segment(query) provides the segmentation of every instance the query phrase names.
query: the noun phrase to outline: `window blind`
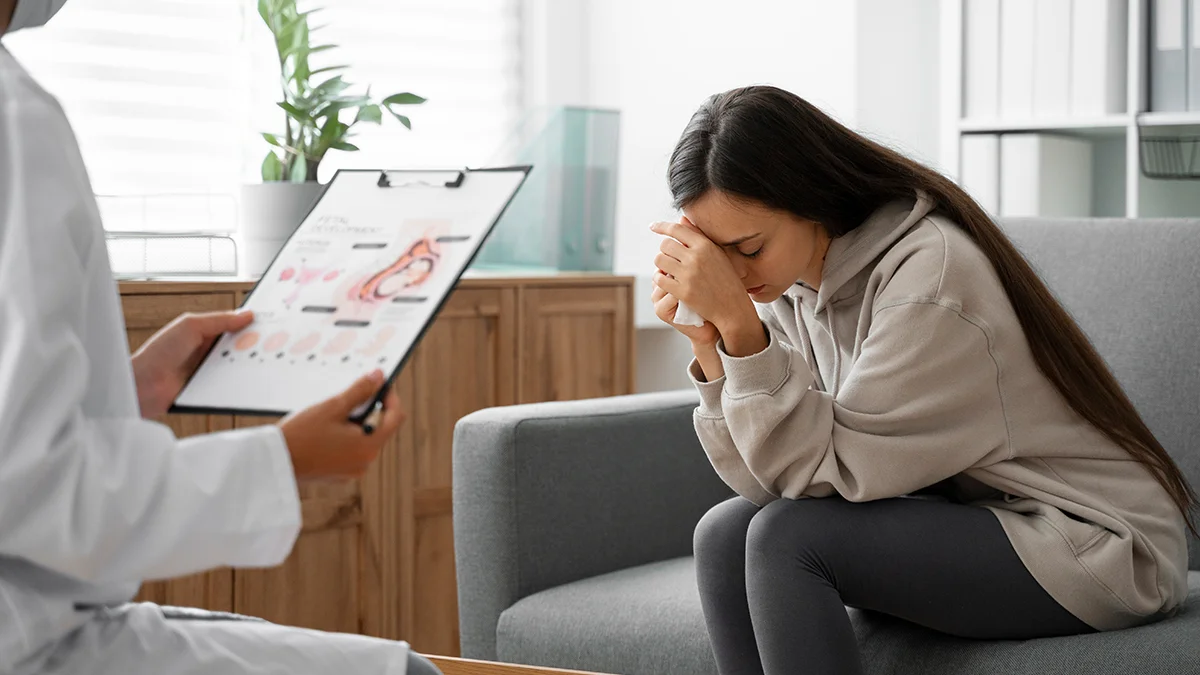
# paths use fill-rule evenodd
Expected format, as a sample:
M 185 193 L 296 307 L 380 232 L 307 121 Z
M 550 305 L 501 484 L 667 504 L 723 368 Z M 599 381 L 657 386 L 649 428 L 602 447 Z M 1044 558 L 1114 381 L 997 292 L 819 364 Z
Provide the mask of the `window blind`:
M 381 127 L 366 126 L 354 143 L 362 149 L 358 154 L 332 151 L 320 174 L 323 181 L 337 167 L 449 167 L 481 164 L 489 160 L 515 126 L 521 109 L 520 68 L 520 17 L 518 0 L 408 0 L 388 2 L 377 0 L 338 0 L 313 17 L 313 24 L 329 24 L 316 35 L 321 41 L 337 44 L 340 48 L 313 57 L 323 65 L 347 64 L 346 79 L 358 85 L 370 84 L 373 93 L 384 96 L 409 90 L 428 99 L 426 103 L 403 110 L 414 126 L 411 133 L 388 115 Z
M 271 37 L 258 15 L 255 0 L 71 0 L 47 27 L 8 35 L 3 43 L 46 88 L 59 98 L 73 126 L 109 228 L 163 231 L 232 230 L 236 221 L 236 203 L 242 183 L 259 181 L 259 166 L 268 149 L 259 132 L 280 132 L 283 126 L 277 65 Z M 408 90 L 426 97 L 429 102 L 409 109 L 413 132 L 386 115 L 383 127 L 364 126 L 354 141 L 361 153 L 330 152 L 318 176 L 326 181 L 338 167 L 447 167 L 485 163 L 513 127 L 520 112 L 520 0 L 326 0 L 322 3 L 302 2 L 300 8 L 325 7 L 311 19 L 314 25 L 329 24 L 313 36 L 314 42 L 338 44 L 339 48 L 313 57 L 313 65 L 349 64 L 344 79 L 381 96 Z

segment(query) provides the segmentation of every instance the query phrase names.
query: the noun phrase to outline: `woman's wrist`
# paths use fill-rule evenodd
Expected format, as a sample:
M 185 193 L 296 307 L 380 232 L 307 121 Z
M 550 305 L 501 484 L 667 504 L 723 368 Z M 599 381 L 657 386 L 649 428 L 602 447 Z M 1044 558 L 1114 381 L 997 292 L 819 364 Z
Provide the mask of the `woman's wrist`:
M 751 307 L 749 312 L 743 313 L 737 317 L 728 321 L 723 325 L 718 325 L 718 329 L 726 354 L 735 357 L 744 357 L 756 354 L 764 350 L 769 344 L 769 339 L 764 325 L 756 312 Z
M 701 343 L 693 342 L 692 347 L 693 354 L 706 382 L 712 382 L 724 376 L 723 368 L 717 348 L 716 342 L 705 342 Z

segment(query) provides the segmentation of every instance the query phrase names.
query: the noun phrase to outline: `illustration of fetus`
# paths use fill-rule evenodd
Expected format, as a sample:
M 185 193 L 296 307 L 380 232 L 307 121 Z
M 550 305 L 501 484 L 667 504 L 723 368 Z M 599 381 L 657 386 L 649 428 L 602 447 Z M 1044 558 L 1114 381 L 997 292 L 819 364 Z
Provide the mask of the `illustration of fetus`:
M 385 301 L 408 289 L 420 286 L 430 278 L 437 266 L 441 256 L 435 243 L 430 237 L 422 237 L 412 244 L 403 254 L 387 267 L 368 278 L 357 291 L 358 299 L 362 301 Z
M 363 326 L 369 324 L 378 310 L 386 305 L 396 296 L 407 290 L 417 289 L 428 280 L 437 268 L 442 255 L 432 236 L 423 236 L 410 245 L 394 260 L 385 263 L 381 270 L 358 277 L 346 277 L 335 297 L 342 299 L 339 303 L 337 312 L 332 318 L 333 322 L 353 322 Z

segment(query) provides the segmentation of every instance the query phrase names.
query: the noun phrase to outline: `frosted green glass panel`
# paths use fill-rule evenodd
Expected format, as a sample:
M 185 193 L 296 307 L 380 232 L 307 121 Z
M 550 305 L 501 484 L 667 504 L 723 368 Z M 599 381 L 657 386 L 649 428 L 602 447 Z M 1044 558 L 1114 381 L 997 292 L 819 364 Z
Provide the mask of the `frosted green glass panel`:
M 492 166 L 531 164 L 534 168 L 474 262 L 473 269 L 522 271 L 612 271 L 619 128 L 620 119 L 618 111 L 568 107 L 535 110 L 524 118 L 504 149 L 488 164 Z

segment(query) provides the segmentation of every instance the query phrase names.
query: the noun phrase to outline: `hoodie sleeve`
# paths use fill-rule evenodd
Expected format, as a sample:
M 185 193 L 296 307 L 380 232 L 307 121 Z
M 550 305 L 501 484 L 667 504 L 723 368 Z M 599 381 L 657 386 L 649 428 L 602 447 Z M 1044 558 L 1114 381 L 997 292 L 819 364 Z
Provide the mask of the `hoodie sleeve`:
M 90 190 L 61 118 L 26 111 L 16 97 L 0 97 L 0 289 L 0 402 L 0 556 L 18 557 L 42 567 L 91 583 L 127 582 L 176 576 L 219 566 L 261 566 L 277 564 L 288 554 L 300 529 L 300 505 L 287 448 L 277 427 L 263 427 L 178 441 L 168 427 L 113 408 L 109 415 L 88 410 L 88 402 L 108 391 L 134 399 L 127 369 L 93 365 L 88 344 L 124 345 L 120 315 L 114 306 L 87 302 L 88 290 L 100 286 L 109 294 L 113 284 L 102 256 L 103 241 Z M 97 373 L 129 380 L 122 382 L 94 381 Z M 116 347 L 112 358 L 129 358 Z
M 733 440 L 723 412 L 722 396 L 727 380 L 726 376 L 707 382 L 698 361 L 693 359 L 688 368 L 688 376 L 700 395 L 700 404 L 694 414 L 694 427 L 712 466 L 725 483 L 739 495 L 762 507 L 777 497 L 766 489 L 751 472 Z M 756 310 L 766 329 L 772 346 L 791 348 L 774 314 L 768 306 L 756 306 Z M 720 348 L 723 364 L 728 358 Z
M 739 495 L 760 506 L 767 504 L 775 498 L 749 470 L 732 437 L 722 411 L 722 393 L 726 381 L 725 377 L 706 382 L 699 364 L 694 358 L 688 369 L 688 375 L 700 395 L 700 404 L 693 415 L 694 427 L 709 460 L 719 477 Z
M 908 494 L 973 467 L 990 454 L 1008 452 L 1008 436 L 997 372 L 985 326 L 951 307 L 932 301 L 913 301 L 878 309 L 860 354 L 836 397 L 811 388 L 814 378 L 801 355 L 772 332 L 770 345 L 758 354 L 737 359 L 720 350 L 725 372 L 718 413 L 711 404 L 703 421 L 697 412 L 697 429 L 708 452 L 733 465 L 732 452 L 741 458 L 747 471 L 768 495 L 790 498 L 838 495 L 852 501 L 866 501 Z M 739 489 L 750 481 L 740 476 L 741 484 L 730 486 L 757 503 L 765 503 Z

